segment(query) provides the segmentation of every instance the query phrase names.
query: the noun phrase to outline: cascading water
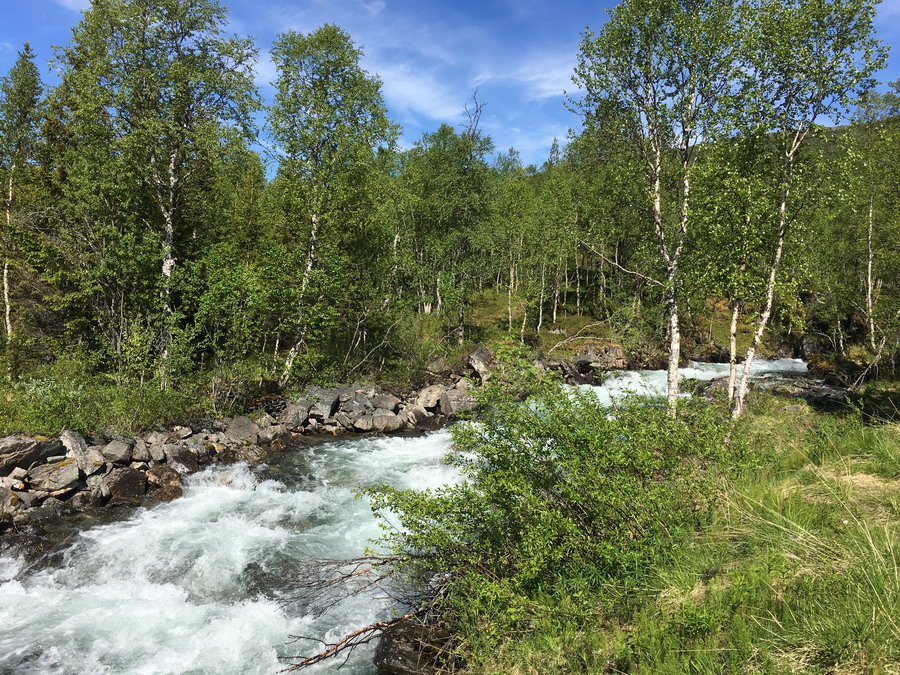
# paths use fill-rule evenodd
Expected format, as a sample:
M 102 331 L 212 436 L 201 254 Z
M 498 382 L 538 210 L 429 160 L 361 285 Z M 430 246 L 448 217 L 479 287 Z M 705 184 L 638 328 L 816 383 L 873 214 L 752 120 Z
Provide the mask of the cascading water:
M 348 439 L 282 454 L 272 465 L 252 468 L 244 464 L 212 467 L 190 478 L 183 499 L 132 513 L 126 520 L 79 531 L 58 566 L 26 571 L 21 560 L 0 557 L 0 673 L 118 673 L 271 674 L 285 667 L 284 658 L 314 650 L 316 643 L 289 643 L 288 635 L 304 635 L 334 641 L 346 633 L 390 615 L 388 601 L 370 594 L 348 598 L 323 612 L 319 606 L 286 603 L 278 581 L 288 576 L 298 560 L 309 557 L 350 558 L 359 556 L 380 531 L 365 500 L 353 497 L 355 487 L 382 484 L 412 488 L 436 487 L 459 480 L 457 472 L 440 461 L 451 446 L 447 430 L 417 437 Z M 660 395 L 666 386 L 664 371 L 626 372 L 595 389 L 603 401 L 627 391 Z M 802 361 L 785 360 L 755 363 L 753 377 L 806 372 Z M 727 365 L 691 364 L 681 375 L 702 381 L 727 374 Z M 372 674 L 371 650 L 359 649 L 341 671 L 355 675 Z M 330 673 L 338 664 L 325 662 L 313 671 Z

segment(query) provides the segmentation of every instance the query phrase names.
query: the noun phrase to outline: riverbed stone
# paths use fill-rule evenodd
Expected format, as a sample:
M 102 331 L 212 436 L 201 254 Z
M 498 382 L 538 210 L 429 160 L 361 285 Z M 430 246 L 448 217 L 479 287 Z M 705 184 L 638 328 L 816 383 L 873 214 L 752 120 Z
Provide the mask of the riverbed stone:
M 490 370 L 494 367 L 495 358 L 493 353 L 482 344 L 474 350 L 468 357 L 468 364 L 478 375 L 482 382 L 488 381 L 490 375 Z
M 253 445 L 257 443 L 259 431 L 259 427 L 245 416 L 240 416 L 233 419 L 229 425 L 225 433 L 227 439 L 234 443 L 241 444 Z
M 398 416 L 384 410 L 385 414 L 377 414 L 372 416 L 372 430 L 384 433 L 390 433 L 395 432 L 401 429 L 405 426 L 405 421 Z
M 279 415 L 276 420 L 292 428 L 299 428 L 305 423 L 309 416 L 309 413 L 312 403 L 305 399 L 301 399 L 297 401 L 287 403 L 284 409 Z
M 308 398 L 313 401 L 309 414 L 323 421 L 327 418 L 332 417 L 337 411 L 340 400 L 340 393 L 332 389 L 327 389 L 320 387 L 310 387 L 307 391 Z
M 115 502 L 122 502 L 135 504 L 141 501 L 146 492 L 146 478 L 144 473 L 130 467 L 120 467 L 112 470 L 106 478 L 111 500 Z
M 110 490 L 106 475 L 94 474 L 96 475 L 89 476 L 86 480 L 87 485 L 92 494 L 92 497 L 97 501 L 101 501 L 110 497 Z
M 148 462 L 152 459 L 147 442 L 142 439 L 135 439 L 132 451 L 132 461 L 139 462 Z
M 401 403 L 400 399 L 395 396 L 388 394 L 378 394 L 371 399 L 372 405 L 377 409 L 382 409 L 387 410 L 393 413 L 397 412 Z
M 447 387 L 444 385 L 436 384 L 425 388 L 420 391 L 416 401 L 418 405 L 428 411 L 443 414 L 450 414 L 452 405 L 447 393 Z
M 175 426 L 172 430 L 172 434 L 178 439 L 184 440 L 190 437 L 193 433 L 192 429 L 186 426 Z
M 197 454 L 192 450 L 187 447 L 171 444 L 165 446 L 165 454 L 168 465 L 180 473 L 185 474 L 195 473 L 199 468 L 199 462 Z
M 42 465 L 29 470 L 29 485 L 34 489 L 47 492 L 51 492 L 68 489 L 76 485 L 81 477 L 81 473 L 77 463 L 74 458 L 67 458 L 64 462 Z
M 477 406 L 476 400 L 472 392 L 470 383 L 466 380 L 460 380 L 455 387 L 447 391 L 447 398 L 449 405 L 447 411 L 441 411 L 454 415 L 475 410 Z
M 165 449 L 167 444 L 163 442 L 157 442 L 150 445 L 148 449 L 151 459 L 151 461 L 160 462 L 165 462 Z
M 40 436 L 15 435 L 0 439 L 0 476 L 9 475 L 12 470 L 17 467 L 27 468 L 36 462 L 42 461 L 48 457 L 60 454 L 63 446 L 59 440 Z
M 26 507 L 18 492 L 4 487 L 0 489 L 0 522 L 10 519 L 17 514 L 23 512 Z
M 132 450 L 133 444 L 131 440 L 127 439 L 116 439 L 104 446 L 101 453 L 105 459 L 111 463 L 123 465 L 131 462 L 132 456 Z

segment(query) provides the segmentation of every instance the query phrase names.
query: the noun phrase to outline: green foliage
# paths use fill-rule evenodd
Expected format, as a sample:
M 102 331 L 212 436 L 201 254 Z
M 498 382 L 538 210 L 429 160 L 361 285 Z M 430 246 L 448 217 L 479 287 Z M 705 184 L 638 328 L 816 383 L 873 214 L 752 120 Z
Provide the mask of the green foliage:
M 479 631 L 488 642 L 500 642 L 508 630 L 518 630 L 535 618 L 532 606 L 548 597 L 581 606 L 608 581 L 636 574 L 653 559 L 666 558 L 688 530 L 704 520 L 714 501 L 716 467 L 737 450 L 726 448 L 724 438 L 729 425 L 719 409 L 688 403 L 678 421 L 671 418 L 653 402 L 637 398 L 621 399 L 613 409 L 603 407 L 593 394 L 563 388 L 556 382 L 542 378 L 519 361 L 505 362 L 479 394 L 483 412 L 478 421 L 453 427 L 456 450 L 447 461 L 459 467 L 466 481 L 458 485 L 431 491 L 396 490 L 385 487 L 372 491 L 374 510 L 388 514 L 399 529 L 386 536 L 388 542 L 417 575 L 447 574 L 451 588 L 440 604 L 446 618 L 460 629 Z

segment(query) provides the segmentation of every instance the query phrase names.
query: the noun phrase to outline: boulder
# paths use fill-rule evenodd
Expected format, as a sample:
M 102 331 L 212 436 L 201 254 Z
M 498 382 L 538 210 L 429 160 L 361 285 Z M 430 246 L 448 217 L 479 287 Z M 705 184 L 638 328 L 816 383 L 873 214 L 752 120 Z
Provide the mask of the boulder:
M 161 487 L 173 486 L 180 487 L 182 486 L 181 474 L 171 466 L 165 465 L 161 465 L 152 468 L 147 471 L 147 479 L 150 484 Z
M 372 430 L 383 433 L 392 433 L 402 429 L 405 425 L 405 421 L 396 414 L 384 411 L 385 414 L 377 414 L 372 416 Z
M 372 405 L 377 409 L 384 409 L 396 414 L 398 410 L 401 402 L 400 399 L 392 395 L 386 394 L 380 394 L 375 396 L 371 399 Z
M 164 486 L 157 489 L 151 495 L 156 499 L 162 501 L 171 501 L 183 496 L 183 488 L 180 486 L 170 485 L 172 486 Z
M 132 461 L 141 462 L 148 462 L 152 460 L 149 450 L 149 445 L 142 439 L 136 439 L 132 451 Z
M 287 403 L 284 409 L 278 416 L 277 421 L 282 423 L 292 428 L 299 428 L 305 423 L 309 416 L 309 412 L 312 405 L 309 401 L 302 399 L 298 401 Z
M 363 415 L 353 420 L 353 429 L 360 432 L 368 432 L 373 430 L 374 426 L 374 417 L 371 415 Z
M 413 405 L 401 411 L 401 415 L 405 415 L 408 424 L 414 427 L 418 428 L 420 422 L 428 418 L 429 414 L 425 409 L 417 405 Z
M 335 422 L 339 425 L 346 430 L 353 430 L 353 419 L 347 414 L 343 412 L 339 412 L 335 414 Z
M 319 387 L 310 387 L 307 392 L 308 397 L 314 401 L 309 412 L 310 416 L 315 417 L 320 420 L 324 420 L 332 417 L 337 412 L 340 401 L 340 392 Z
M 10 476 L 5 477 L 0 477 L 0 489 L 4 488 L 19 491 L 25 490 L 25 483 L 21 479 Z
M 447 414 L 457 415 L 457 414 L 474 410 L 477 408 L 477 403 L 475 398 L 471 391 L 471 386 L 467 380 L 460 380 L 454 388 L 447 391 L 447 399 L 449 403 Z
M 258 444 L 264 446 L 270 446 L 276 449 L 283 449 L 290 439 L 291 435 L 290 429 L 286 425 L 280 424 L 274 424 L 265 429 L 261 430 L 258 437 Z
M 258 426 L 247 418 L 240 415 L 232 420 L 225 432 L 226 440 L 237 444 L 252 445 L 257 444 L 258 436 L 260 430 Z
M 148 449 L 150 455 L 151 461 L 157 462 L 161 462 L 165 461 L 165 449 L 167 444 L 161 440 L 151 444 Z
M 109 462 L 115 464 L 126 465 L 130 463 L 132 459 L 132 455 L 133 441 L 126 439 L 120 439 L 112 441 L 102 448 L 101 453 L 104 458 Z
M 449 376 L 452 372 L 452 367 L 444 358 L 437 357 L 429 362 L 425 370 L 432 375 L 445 376 Z
M 2 487 L 0 490 L 0 522 L 11 519 L 15 515 L 22 512 L 27 508 L 25 503 L 18 493 L 8 488 Z
M 15 435 L 0 439 L 0 476 L 9 475 L 15 467 L 29 468 L 33 463 L 42 461 L 48 457 L 60 454 L 63 447 L 61 441 L 41 436 L 33 436 Z
M 76 487 L 81 477 L 81 472 L 75 459 L 69 458 L 60 463 L 42 465 L 34 468 L 29 472 L 29 484 L 31 488 L 46 492 L 52 492 L 70 489 Z
M 186 426 L 175 426 L 172 430 L 172 434 L 178 439 L 183 440 L 189 438 L 193 433 L 192 429 Z
M 197 453 L 190 449 L 179 445 L 170 444 L 165 446 L 165 454 L 166 460 L 169 466 L 181 474 L 188 474 L 196 472 L 199 468 L 199 462 Z
M 447 394 L 447 386 L 437 384 L 426 387 L 420 391 L 416 401 L 417 405 L 431 412 L 438 412 L 442 414 L 450 414 L 451 403 Z
M 107 480 L 107 476 L 96 474 L 88 477 L 86 481 L 88 488 L 91 492 L 93 500 L 98 503 L 110 497 L 110 490 Z
M 97 446 L 89 446 L 84 438 L 80 435 L 74 432 L 68 431 L 63 431 L 60 437 L 62 444 L 67 450 L 67 457 L 74 459 L 82 473 L 86 476 L 90 476 L 102 470 L 105 464 L 106 460 L 101 451 L 102 448 Z
M 140 503 L 146 492 L 147 481 L 143 472 L 129 467 L 115 468 L 106 477 L 105 481 L 108 488 L 111 500 L 115 502 L 122 502 L 134 504 Z
M 495 361 L 493 353 L 483 345 L 476 348 L 468 357 L 468 364 L 478 375 L 483 382 L 488 380 L 490 376 L 489 372 L 493 366 Z

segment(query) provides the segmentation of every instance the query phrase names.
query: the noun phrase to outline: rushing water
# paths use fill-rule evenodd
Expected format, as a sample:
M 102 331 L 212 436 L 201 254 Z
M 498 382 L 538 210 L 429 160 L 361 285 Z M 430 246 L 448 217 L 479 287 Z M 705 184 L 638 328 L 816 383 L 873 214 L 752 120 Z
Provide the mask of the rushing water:
M 349 558 L 358 556 L 380 532 L 365 500 L 353 497 L 355 487 L 382 484 L 414 488 L 435 487 L 459 480 L 455 470 L 440 462 L 451 446 L 447 430 L 422 436 L 348 439 L 281 454 L 271 466 L 251 467 L 244 464 L 213 467 L 189 478 L 183 499 L 135 512 L 125 520 L 79 531 L 60 565 L 34 571 L 24 570 L 22 560 L 0 557 L 0 673 L 116 673 L 269 674 L 284 668 L 284 658 L 309 650 L 314 643 L 290 644 L 288 635 L 306 635 L 332 640 L 390 614 L 386 600 L 371 595 L 348 598 L 323 613 L 319 607 L 285 602 L 278 581 L 305 557 Z M 595 389 L 603 400 L 627 390 L 660 395 L 666 386 L 663 371 L 626 372 Z M 756 377 L 805 372 L 801 361 L 758 362 L 753 373 Z M 727 373 L 727 365 L 691 364 L 681 375 L 702 381 Z M 371 675 L 371 650 L 359 649 L 341 672 Z M 317 672 L 333 672 L 337 663 L 319 665 Z

